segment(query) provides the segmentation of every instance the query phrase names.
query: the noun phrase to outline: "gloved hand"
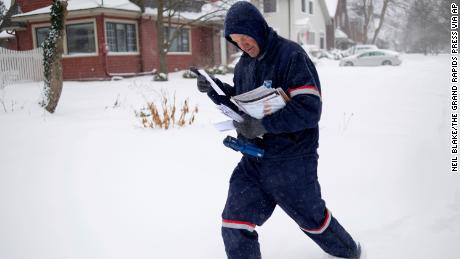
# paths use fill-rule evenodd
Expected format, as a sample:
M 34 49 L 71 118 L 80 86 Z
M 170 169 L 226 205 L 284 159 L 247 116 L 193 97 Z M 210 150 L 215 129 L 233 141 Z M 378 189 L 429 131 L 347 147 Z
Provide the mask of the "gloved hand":
M 203 93 L 207 93 L 213 90 L 210 83 L 207 81 L 206 77 L 201 74 L 196 67 L 190 67 L 190 71 L 196 74 L 197 76 L 197 87 L 199 91 Z M 210 77 L 214 80 L 214 79 L 211 75 Z
M 262 120 L 256 119 L 246 114 L 242 116 L 244 120 L 242 123 L 234 121 L 233 123 L 236 128 L 236 131 L 240 134 L 249 139 L 253 139 L 257 137 L 262 135 L 267 132 L 263 125 L 262 124 Z

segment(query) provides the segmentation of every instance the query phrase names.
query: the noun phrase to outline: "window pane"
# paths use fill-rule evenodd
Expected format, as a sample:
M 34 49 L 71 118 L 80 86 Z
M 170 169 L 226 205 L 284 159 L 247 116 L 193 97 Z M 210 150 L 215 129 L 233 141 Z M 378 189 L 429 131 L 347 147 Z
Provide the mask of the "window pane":
M 126 26 L 125 24 L 116 24 L 115 29 L 116 27 L 116 35 L 117 51 L 120 52 L 127 52 L 127 42 L 126 44 L 127 39 Z
M 181 44 L 181 48 L 183 52 L 189 52 L 189 40 L 188 35 L 189 37 L 189 31 L 184 29 L 182 31 Z
M 41 44 L 45 41 L 48 36 L 50 29 L 49 27 L 43 27 L 41 28 L 37 28 L 35 29 L 36 35 L 36 47 L 41 47 Z
M 107 23 L 106 27 L 107 41 L 109 51 L 115 52 L 117 51 L 116 40 L 115 24 L 113 23 Z
M 302 0 L 301 4 L 301 8 L 302 12 L 306 12 L 306 0 Z
M 309 3 L 309 13 L 312 14 L 313 14 L 313 3 L 311 0 Z
M 189 29 L 183 28 L 182 27 L 181 32 L 179 32 L 177 36 L 170 44 L 169 52 L 190 52 L 190 48 Z M 171 35 L 175 33 L 176 29 L 177 28 L 165 28 L 165 36 L 168 40 Z
M 136 30 L 136 28 L 134 24 L 127 24 L 127 46 L 128 46 L 127 50 L 130 52 L 136 52 L 137 50 Z
M 83 53 L 96 53 L 95 42 L 94 28 L 93 23 L 86 23 L 84 24 L 74 24 L 66 26 L 67 40 L 67 48 L 68 54 Z
M 137 52 L 137 41 L 136 26 L 133 24 L 115 23 L 109 22 L 106 24 L 107 42 L 110 52 Z
M 264 3 L 264 12 L 267 13 L 272 12 L 276 12 L 276 0 L 264 0 L 263 5 Z

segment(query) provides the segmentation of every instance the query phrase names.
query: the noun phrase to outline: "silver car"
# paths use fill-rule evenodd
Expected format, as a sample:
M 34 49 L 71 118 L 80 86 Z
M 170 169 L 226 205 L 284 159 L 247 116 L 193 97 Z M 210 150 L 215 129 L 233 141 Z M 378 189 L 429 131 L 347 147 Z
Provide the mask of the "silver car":
M 339 66 L 370 66 L 391 65 L 400 65 L 402 62 L 399 56 L 398 52 L 388 50 L 384 50 L 378 49 L 380 50 L 372 50 L 344 58 L 340 61 Z

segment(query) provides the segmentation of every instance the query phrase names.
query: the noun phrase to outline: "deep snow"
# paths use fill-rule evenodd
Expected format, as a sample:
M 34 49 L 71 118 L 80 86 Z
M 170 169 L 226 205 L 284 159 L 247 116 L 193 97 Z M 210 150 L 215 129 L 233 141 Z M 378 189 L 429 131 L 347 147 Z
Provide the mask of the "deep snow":
M 225 201 L 229 176 L 241 155 L 224 147 L 221 142 L 226 135 L 215 130 L 211 123 L 225 119 L 204 96 L 195 90 L 195 80 L 182 79 L 179 73 L 172 73 L 170 82 L 152 82 L 150 77 L 141 77 L 112 82 L 65 82 L 61 100 L 55 115 L 46 114 L 38 105 L 42 83 L 25 83 L 7 86 L 0 94 L 7 110 L 0 104 L 0 259 L 81 259 L 170 258 L 207 259 L 226 258 L 220 235 L 220 215 Z M 324 198 L 333 215 L 365 246 L 369 259 L 451 259 L 458 258 L 458 241 L 460 237 L 460 175 L 450 174 L 449 137 L 449 57 L 444 56 L 405 55 L 401 67 L 338 67 L 335 61 L 321 61 L 318 68 L 322 84 L 324 105 L 320 129 L 320 155 L 319 176 Z M 262 227 L 258 228 L 263 256 L 267 259 L 327 258 L 325 254 L 299 230 L 295 224 L 278 207 L 271 219 Z M 145 100 L 157 100 L 161 88 L 176 94 L 179 101 L 188 96 L 192 104 L 200 105 L 196 123 L 189 127 L 165 131 L 142 128 L 133 111 L 145 105 Z M 221 79 L 231 83 L 231 74 Z

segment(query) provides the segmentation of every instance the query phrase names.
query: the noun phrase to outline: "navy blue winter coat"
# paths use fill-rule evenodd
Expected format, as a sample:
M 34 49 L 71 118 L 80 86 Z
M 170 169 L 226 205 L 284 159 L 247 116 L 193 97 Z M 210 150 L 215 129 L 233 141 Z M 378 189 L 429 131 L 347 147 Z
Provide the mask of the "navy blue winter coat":
M 272 87 L 280 87 L 289 95 L 291 99 L 284 108 L 262 119 L 262 123 L 267 130 L 262 139 L 258 138 L 251 141 L 265 150 L 265 158 L 282 158 L 295 157 L 316 154 L 319 135 L 318 124 L 321 114 L 321 87 L 316 68 L 302 47 L 296 43 L 280 37 L 267 23 L 259 11 L 251 4 L 247 2 L 239 2 L 234 4 L 227 14 L 225 21 L 225 37 L 238 47 L 236 43 L 231 40 L 229 34 L 245 34 L 255 39 L 261 50 L 259 56 L 251 58 L 248 54 L 244 53 L 235 67 L 234 78 L 234 87 L 223 83 L 224 92 L 231 96 L 237 95 L 254 89 L 262 85 L 267 80 L 272 80 Z

